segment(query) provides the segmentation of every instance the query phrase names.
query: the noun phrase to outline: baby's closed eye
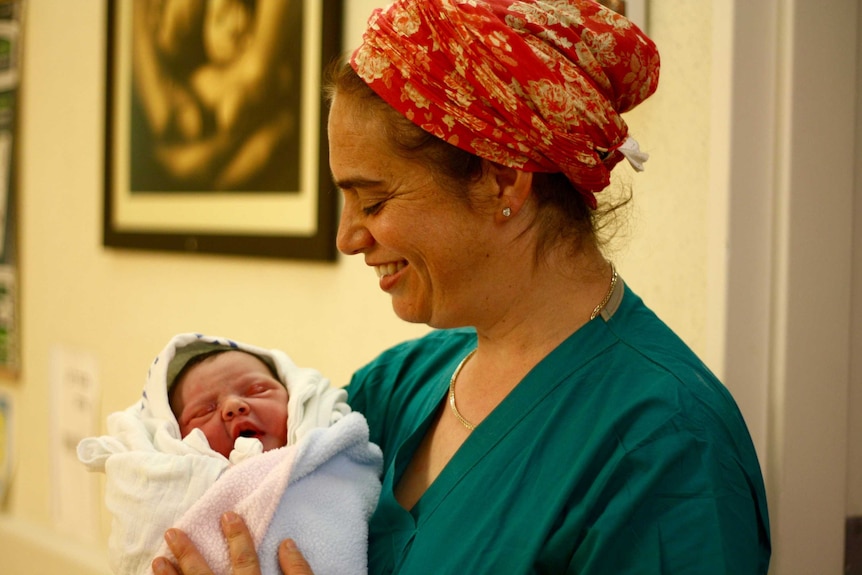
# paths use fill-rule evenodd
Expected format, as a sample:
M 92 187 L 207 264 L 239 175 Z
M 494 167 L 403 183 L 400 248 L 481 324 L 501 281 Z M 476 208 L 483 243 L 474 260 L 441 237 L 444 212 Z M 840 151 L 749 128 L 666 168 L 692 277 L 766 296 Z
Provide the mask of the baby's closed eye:
M 207 403 L 205 404 L 201 404 L 197 406 L 192 410 L 190 410 L 182 417 L 182 421 L 188 424 L 208 417 L 216 411 L 216 403 Z

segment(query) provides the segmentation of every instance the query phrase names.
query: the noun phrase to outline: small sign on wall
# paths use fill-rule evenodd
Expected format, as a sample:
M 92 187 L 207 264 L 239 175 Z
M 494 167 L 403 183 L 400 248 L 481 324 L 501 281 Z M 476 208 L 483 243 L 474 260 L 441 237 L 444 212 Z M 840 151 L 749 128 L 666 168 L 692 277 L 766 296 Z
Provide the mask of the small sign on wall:
M 77 459 L 77 444 L 85 437 L 97 435 L 99 390 L 96 358 L 92 354 L 57 345 L 52 348 L 50 354 L 50 386 L 52 403 L 50 440 L 52 461 L 52 508 L 55 528 L 62 533 L 75 536 L 81 541 L 96 542 L 100 540 L 99 512 L 102 506 L 99 497 L 99 479 L 97 475 L 89 473 Z

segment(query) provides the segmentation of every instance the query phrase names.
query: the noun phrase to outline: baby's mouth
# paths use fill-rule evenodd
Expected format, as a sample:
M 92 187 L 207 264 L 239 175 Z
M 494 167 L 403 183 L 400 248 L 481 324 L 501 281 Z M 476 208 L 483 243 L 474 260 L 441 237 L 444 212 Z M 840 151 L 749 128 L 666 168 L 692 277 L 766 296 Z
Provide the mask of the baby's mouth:
M 234 440 L 240 437 L 249 438 L 257 438 L 262 437 L 263 433 L 251 427 L 245 427 L 238 430 L 235 435 Z

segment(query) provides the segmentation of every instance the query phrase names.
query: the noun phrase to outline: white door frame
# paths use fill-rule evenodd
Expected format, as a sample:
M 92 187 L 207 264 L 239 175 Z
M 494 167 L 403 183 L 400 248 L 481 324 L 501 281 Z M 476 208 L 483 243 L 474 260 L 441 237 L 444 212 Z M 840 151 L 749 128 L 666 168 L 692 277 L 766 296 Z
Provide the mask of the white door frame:
M 725 299 L 711 319 L 724 329 L 725 380 L 747 415 L 767 480 L 774 551 L 771 573 L 843 573 L 844 519 L 846 513 L 853 202 L 855 147 L 858 0 L 836 0 L 826 3 L 797 0 L 714 0 L 715 43 L 714 60 L 716 95 L 713 104 L 713 179 L 717 209 L 726 209 L 726 229 L 712 235 L 711 254 L 715 300 Z

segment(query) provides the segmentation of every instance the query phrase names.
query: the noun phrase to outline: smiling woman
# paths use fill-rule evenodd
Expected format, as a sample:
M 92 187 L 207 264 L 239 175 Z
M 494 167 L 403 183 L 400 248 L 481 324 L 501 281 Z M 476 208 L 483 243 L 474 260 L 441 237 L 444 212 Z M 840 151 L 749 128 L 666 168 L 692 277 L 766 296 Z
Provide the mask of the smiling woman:
M 380 502 L 371 524 L 370 561 L 374 572 L 421 573 L 432 560 L 439 572 L 579 572 L 765 573 L 769 560 L 769 527 L 761 472 L 746 426 L 725 388 L 631 290 L 600 250 L 603 218 L 617 207 L 605 193 L 612 168 L 624 159 L 639 171 L 646 159 L 621 116 L 651 94 L 658 82 L 659 56 L 652 42 L 627 20 L 590 2 L 401 1 L 372 15 L 362 44 L 333 78 L 329 126 L 331 167 L 337 182 L 374 182 L 371 186 L 342 186 L 344 202 L 337 247 L 393 274 L 380 279 L 398 317 L 443 329 L 388 351 L 354 376 L 349 388 L 351 405 L 367 415 L 373 437 L 384 449 L 386 470 Z
M 392 145 L 382 131 L 368 132 L 363 122 L 376 113 L 365 107 L 365 101 L 338 97 L 333 102 L 329 128 L 331 137 L 331 165 L 337 184 L 343 192 L 344 202 L 337 243 L 342 252 L 350 254 L 364 253 L 366 263 L 377 271 L 381 289 L 390 295 L 396 315 L 407 321 L 441 327 L 450 323 L 449 314 L 468 312 L 472 303 L 470 283 L 483 268 L 476 261 L 484 256 L 468 247 L 483 245 L 482 236 L 489 233 L 487 219 L 463 209 L 466 200 L 452 195 L 444 202 L 437 195 L 439 174 L 410 158 L 392 152 Z M 456 244 L 451 241 L 450 232 L 455 229 L 463 231 L 464 239 Z
M 767 572 L 770 556 L 769 520 L 760 466 L 745 423 L 730 393 L 683 342 L 645 305 L 603 253 L 600 228 L 621 200 L 606 194 L 613 169 L 624 160 L 638 171 L 646 160 L 622 115 L 649 97 L 658 86 L 660 59 L 656 45 L 631 21 L 591 0 L 398 0 L 371 15 L 362 43 L 332 79 L 329 125 L 330 166 L 345 199 L 336 243 L 343 253 L 362 256 L 376 271 L 398 317 L 437 328 L 428 335 L 390 348 L 355 373 L 348 387 L 350 406 L 368 418 L 371 439 L 382 448 L 385 466 L 380 497 L 369 527 L 369 572 L 375 574 L 466 573 L 668 573 L 690 575 Z M 237 522 L 229 527 L 236 565 L 247 565 L 254 546 Z M 185 539 L 176 539 L 184 573 L 207 572 Z M 302 561 L 294 546 L 282 546 L 284 572 Z

